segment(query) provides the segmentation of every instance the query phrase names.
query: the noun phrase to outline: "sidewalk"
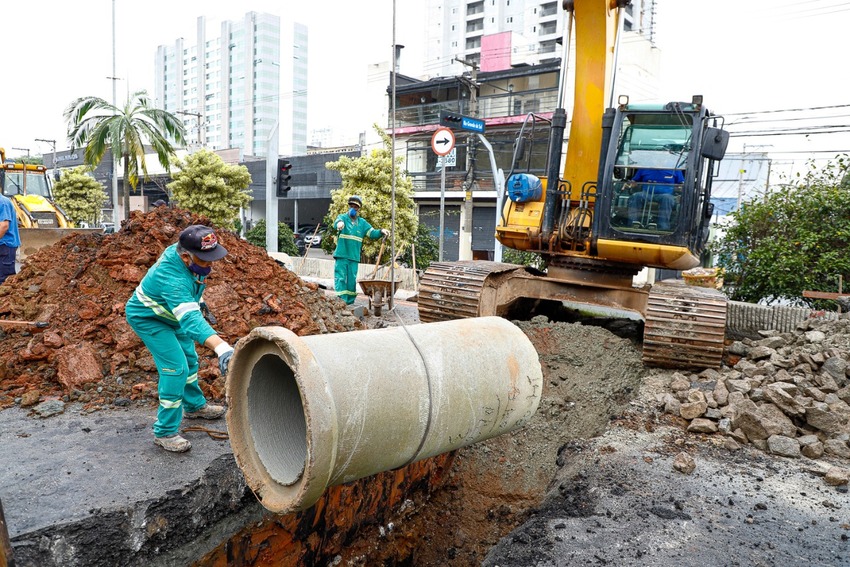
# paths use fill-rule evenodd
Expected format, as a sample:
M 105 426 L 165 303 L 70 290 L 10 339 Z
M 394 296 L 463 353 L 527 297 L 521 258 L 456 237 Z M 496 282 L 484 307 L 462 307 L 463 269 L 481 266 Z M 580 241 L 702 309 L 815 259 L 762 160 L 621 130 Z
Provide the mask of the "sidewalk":
M 228 440 L 217 440 L 202 432 L 186 433 L 193 445 L 191 451 L 181 454 L 166 453 L 154 445 L 151 427 L 157 409 L 132 406 L 85 414 L 79 404 L 68 404 L 62 414 L 45 419 L 34 417 L 27 410 L 14 407 L 0 412 L 0 492 L 16 565 L 146 565 L 189 564 L 251 521 L 265 515 L 248 488 L 234 460 Z M 186 423 L 226 432 L 224 419 L 201 424 Z
M 269 253 L 270 256 L 306 281 L 316 283 L 321 288 L 333 292 L 334 288 L 333 276 L 334 266 L 334 259 L 328 259 L 292 257 L 284 253 Z M 394 273 L 395 279 L 400 282 L 393 299 L 404 301 L 411 299 L 416 293 L 413 289 L 416 285 L 414 271 L 408 268 L 395 268 Z M 375 264 L 360 264 L 358 271 L 358 280 L 370 278 L 375 271 Z M 389 280 L 389 268 L 380 268 L 377 274 L 377 278 Z M 362 289 L 358 286 L 359 297 L 366 298 Z

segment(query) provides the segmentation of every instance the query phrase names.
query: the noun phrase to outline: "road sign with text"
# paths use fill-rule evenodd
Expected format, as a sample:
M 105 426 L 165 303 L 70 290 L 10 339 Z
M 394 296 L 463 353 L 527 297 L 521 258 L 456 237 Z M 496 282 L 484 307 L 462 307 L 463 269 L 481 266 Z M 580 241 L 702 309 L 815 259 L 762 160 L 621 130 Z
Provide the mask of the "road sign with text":
M 446 127 L 455 128 L 480 133 L 484 133 L 485 129 L 485 124 L 484 120 L 465 116 L 452 111 L 442 110 L 440 113 L 440 124 Z

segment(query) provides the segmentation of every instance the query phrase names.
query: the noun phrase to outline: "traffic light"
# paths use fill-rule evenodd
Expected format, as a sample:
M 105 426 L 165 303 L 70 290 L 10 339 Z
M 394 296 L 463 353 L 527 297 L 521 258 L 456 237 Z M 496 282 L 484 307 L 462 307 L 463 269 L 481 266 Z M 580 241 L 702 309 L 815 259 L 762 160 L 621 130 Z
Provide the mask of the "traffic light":
M 440 125 L 454 129 L 460 129 L 480 133 L 484 133 L 486 126 L 484 120 L 463 115 L 457 112 L 446 110 L 440 110 Z
M 292 166 L 289 160 L 283 159 L 278 159 L 277 184 L 277 197 L 286 197 L 291 188 L 290 185 L 291 178 L 290 171 Z
M 440 110 L 440 125 L 445 126 L 451 128 L 460 128 L 464 116 L 459 113 L 446 110 Z

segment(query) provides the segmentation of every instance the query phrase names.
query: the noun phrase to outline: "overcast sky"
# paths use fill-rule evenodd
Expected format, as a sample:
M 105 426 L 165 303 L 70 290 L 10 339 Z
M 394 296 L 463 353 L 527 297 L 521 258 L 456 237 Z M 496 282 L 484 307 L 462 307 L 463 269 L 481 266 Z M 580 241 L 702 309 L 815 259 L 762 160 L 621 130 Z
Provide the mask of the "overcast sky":
M 727 127 L 734 133 L 754 133 L 778 129 L 789 133 L 769 136 L 733 137 L 729 151 L 757 148 L 787 159 L 804 159 L 804 154 L 778 152 L 822 152 L 813 155 L 830 158 L 833 152 L 850 152 L 850 82 L 846 68 L 846 38 L 850 30 L 850 0 L 657 0 L 657 43 L 662 53 L 661 99 L 686 101 L 693 94 L 704 94 L 706 106 L 726 117 Z M 366 65 L 391 59 L 393 0 L 312 0 L 308 2 L 257 1 L 232 3 L 191 0 L 148 0 L 142 3 L 116 0 L 118 101 L 129 91 L 145 88 L 153 95 L 154 54 L 158 45 L 171 43 L 180 36 L 194 44 L 197 15 L 206 15 L 213 25 L 222 20 L 238 20 L 248 11 L 267 12 L 308 25 L 310 67 L 308 141 L 311 130 L 329 126 L 360 130 L 356 103 L 339 105 L 339 89 L 346 89 L 347 96 L 364 90 Z M 19 153 L 14 147 L 30 148 L 34 155 L 50 151 L 50 146 L 34 139 L 58 139 L 60 148 L 66 147 L 62 110 L 76 97 L 94 95 L 112 99 L 112 0 L 88 0 L 82 3 L 50 1 L 35 18 L 27 2 L 4 3 L 4 31 L 0 39 L 7 71 L 0 101 L 4 119 L 0 143 L 12 156 Z M 397 0 L 396 41 L 405 45 L 400 72 L 416 76 L 429 66 L 424 57 L 425 0 Z M 846 132 L 833 134 L 817 133 L 835 125 Z

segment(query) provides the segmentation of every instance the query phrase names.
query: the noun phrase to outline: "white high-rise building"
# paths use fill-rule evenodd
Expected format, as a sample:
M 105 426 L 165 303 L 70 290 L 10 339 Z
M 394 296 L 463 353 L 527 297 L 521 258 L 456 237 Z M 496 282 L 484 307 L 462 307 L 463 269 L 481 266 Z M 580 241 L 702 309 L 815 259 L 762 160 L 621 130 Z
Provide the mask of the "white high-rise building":
M 173 44 L 158 46 L 156 56 L 156 99 L 158 108 L 183 116 L 190 144 L 213 149 L 240 148 L 243 155 L 266 156 L 269 136 L 277 122 L 279 126 L 279 152 L 285 156 L 306 152 L 307 90 L 307 27 L 290 21 L 283 29 L 279 16 L 249 11 L 240 21 L 225 21 L 220 24 L 217 35 L 208 30 L 206 17 L 198 17 L 195 43 L 179 38 Z
M 427 16 L 427 45 L 425 74 L 432 76 L 445 76 L 460 75 L 469 68 L 458 60 L 480 65 L 480 71 L 496 70 L 523 65 L 533 65 L 560 58 L 561 50 L 557 42 L 562 36 L 565 19 L 561 0 L 429 0 Z M 638 32 L 649 40 L 653 41 L 655 0 L 635 0 L 625 9 L 624 30 Z

